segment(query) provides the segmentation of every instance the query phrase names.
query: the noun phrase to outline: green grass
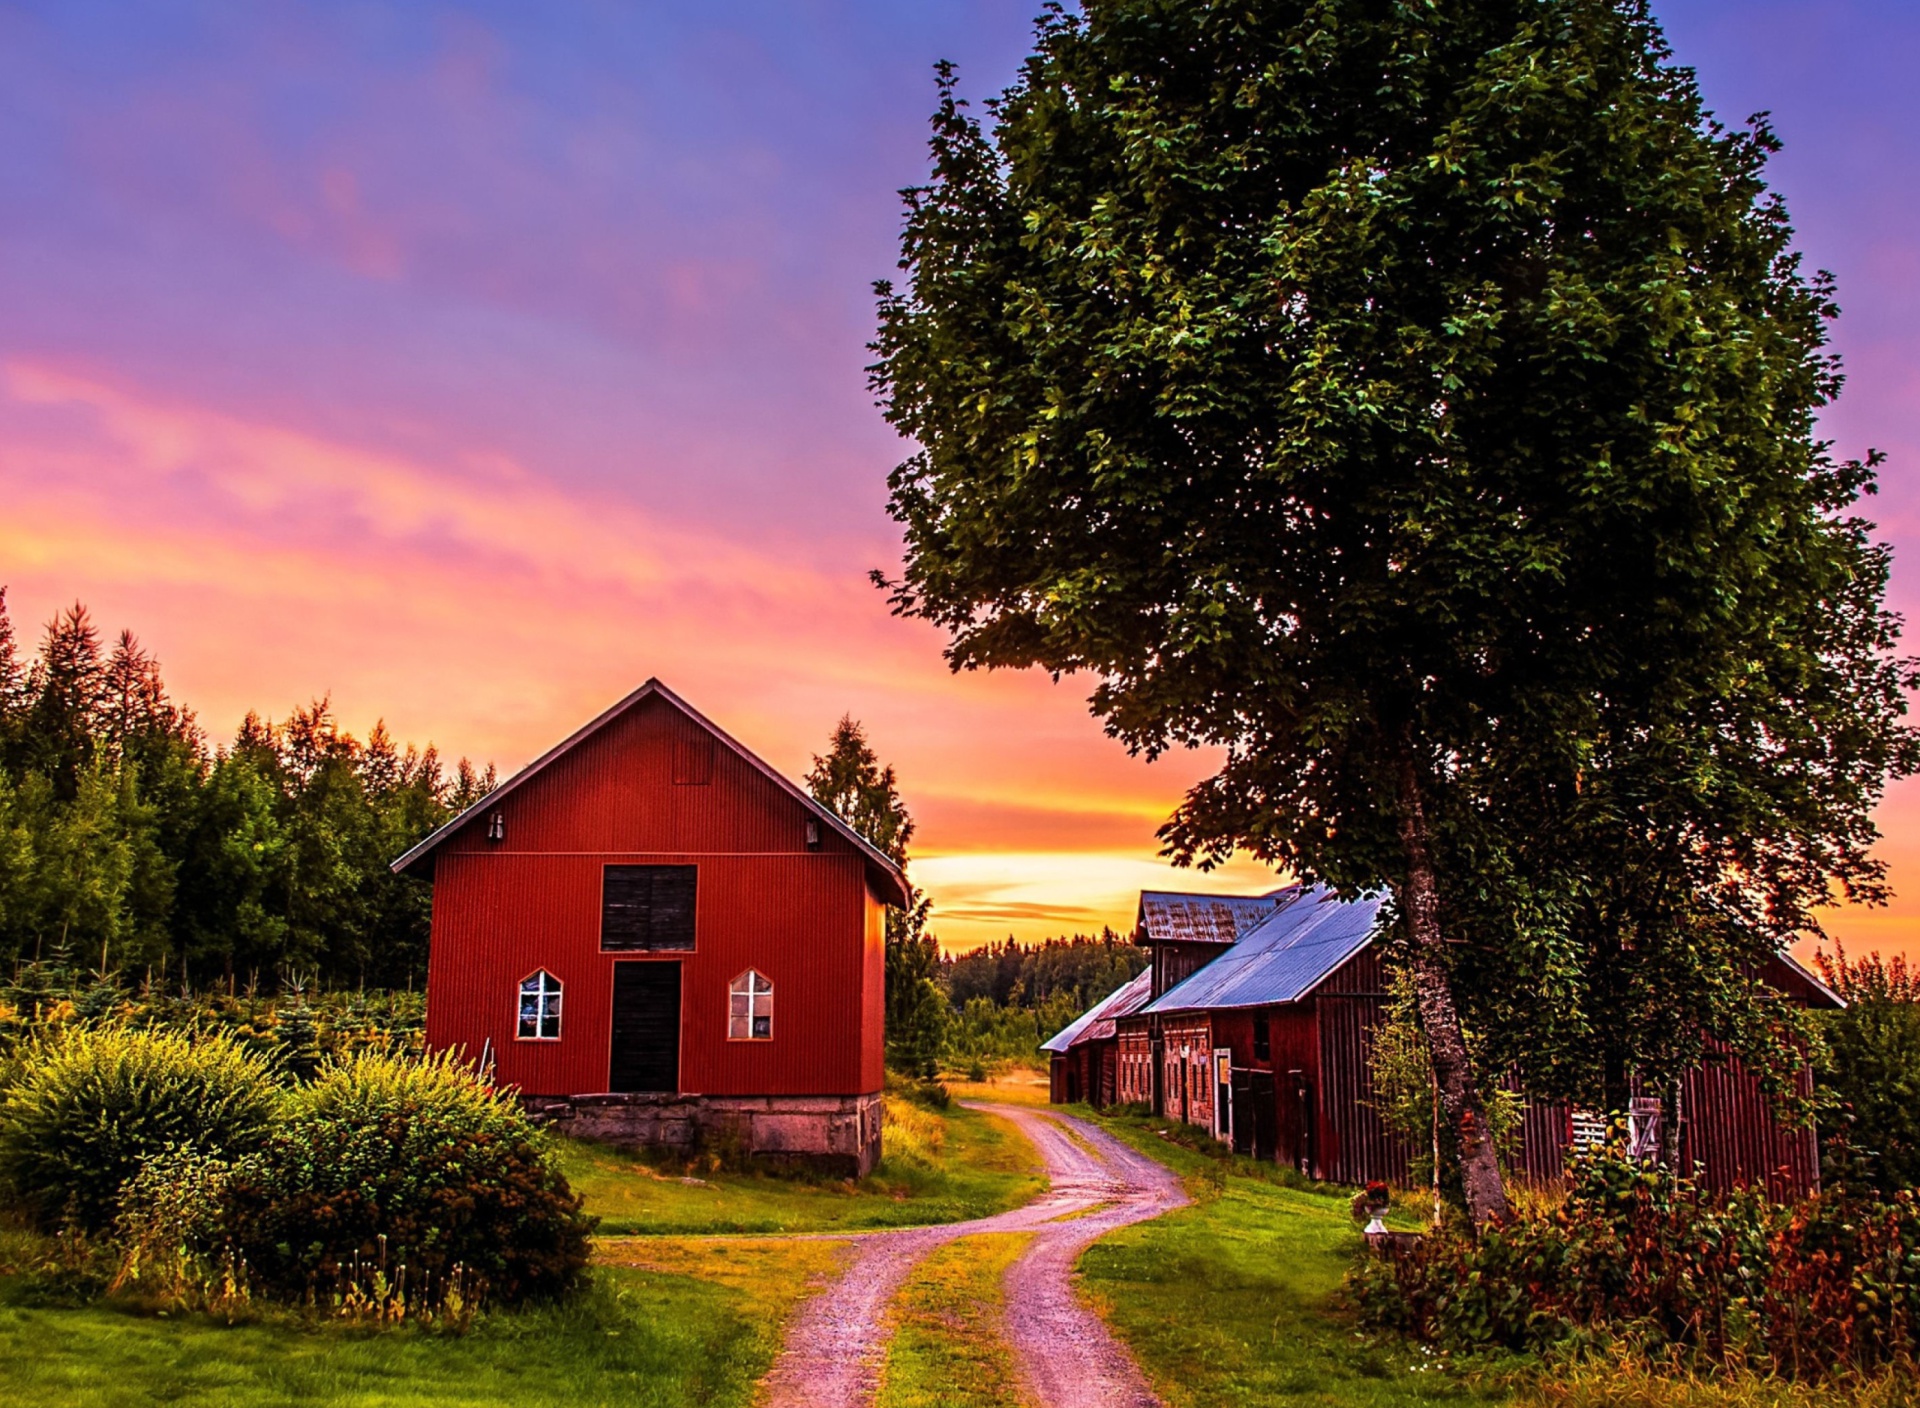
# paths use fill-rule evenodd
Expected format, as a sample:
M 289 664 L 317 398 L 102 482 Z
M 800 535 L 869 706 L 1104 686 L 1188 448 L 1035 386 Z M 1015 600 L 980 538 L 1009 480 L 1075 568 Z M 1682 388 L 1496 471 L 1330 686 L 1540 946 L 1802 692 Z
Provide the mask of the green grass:
M 843 1231 L 953 1221 L 989 1215 L 1028 1201 L 1045 1186 L 1041 1163 L 1029 1143 L 1002 1121 L 955 1106 L 938 1114 L 910 1106 L 919 1138 L 912 1145 L 921 1155 L 912 1159 L 886 1156 L 874 1174 L 858 1182 L 769 1174 L 709 1172 L 693 1177 L 607 1146 L 563 1139 L 557 1141 L 567 1178 L 600 1221 L 602 1236 Z
M 1083 1285 L 1172 1408 L 1227 1408 L 1231 1405 L 1340 1405 L 1344 1408 L 1393 1408 L 1500 1401 L 1505 1390 L 1452 1375 L 1408 1346 L 1364 1340 L 1341 1313 L 1336 1294 L 1361 1240 L 1347 1205 L 1352 1189 L 1308 1183 L 1290 1170 L 1184 1147 L 1155 1133 L 1167 1122 L 1119 1116 L 1098 1119 L 1106 1129 L 1181 1173 L 1194 1203 L 1155 1220 L 1121 1230 L 1089 1248 L 1080 1261 Z
M 1030 1242 L 1032 1233 L 1003 1233 L 964 1238 L 939 1250 L 915 1268 L 893 1310 L 895 1330 L 875 1408 L 1006 1408 L 1023 1402 L 1011 1353 L 1002 1335 L 1005 1271 Z
M 776 1350 L 779 1320 L 808 1282 L 809 1263 L 831 1255 L 831 1243 L 795 1243 L 789 1274 L 762 1274 L 755 1285 L 621 1266 L 596 1267 L 591 1290 L 564 1306 L 483 1317 L 472 1332 L 460 1338 L 408 1329 L 363 1331 L 280 1313 L 258 1323 L 229 1326 L 200 1315 L 167 1318 L 129 1314 L 105 1303 L 76 1309 L 35 1306 L 19 1277 L 0 1278 L 0 1401 L 98 1408 L 174 1403 L 206 1408 L 269 1404 L 349 1405 L 353 1408 L 491 1408 L 502 1403 L 558 1408 L 576 1405 L 745 1405 Z
M 824 1276 L 845 1245 L 831 1241 L 698 1243 L 670 1235 L 622 1236 L 600 1242 L 590 1289 L 567 1305 L 485 1316 L 462 1338 L 412 1328 L 371 1330 L 266 1307 L 254 1322 L 231 1326 L 203 1315 L 146 1315 L 110 1300 L 75 1306 L 51 1303 L 31 1268 L 49 1255 L 48 1241 L 0 1220 L 0 1401 L 110 1408 L 161 1402 L 194 1405 L 310 1404 L 462 1408 L 467 1405 L 746 1405 L 777 1350 L 782 1325 L 795 1302 Z M 953 1220 L 1002 1210 L 1032 1197 L 1043 1186 L 1038 1156 L 1001 1121 L 960 1109 L 939 1112 L 905 1109 L 897 1156 L 860 1183 L 752 1174 L 709 1174 L 693 1182 L 614 1150 L 577 1141 L 558 1141 L 564 1167 L 606 1234 L 823 1231 Z

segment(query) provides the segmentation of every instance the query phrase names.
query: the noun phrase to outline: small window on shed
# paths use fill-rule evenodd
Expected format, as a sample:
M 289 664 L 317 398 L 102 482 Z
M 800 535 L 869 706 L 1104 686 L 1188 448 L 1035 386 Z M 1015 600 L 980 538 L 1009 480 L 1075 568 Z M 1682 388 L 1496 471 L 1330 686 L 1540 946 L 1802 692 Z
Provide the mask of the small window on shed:
M 768 1040 L 772 1038 L 773 986 L 768 978 L 754 970 L 749 970 L 733 980 L 730 986 L 729 1040 Z
M 519 987 L 517 1038 L 523 1040 L 557 1040 L 560 1036 L 562 986 L 559 980 L 545 970 L 539 970 L 524 980 Z
M 692 950 L 695 946 L 695 924 L 697 867 L 689 865 L 607 865 L 604 870 L 601 949 L 616 951 Z
M 1253 1020 L 1253 1055 L 1257 1060 L 1271 1060 L 1271 1044 L 1268 1018 L 1257 1015 Z

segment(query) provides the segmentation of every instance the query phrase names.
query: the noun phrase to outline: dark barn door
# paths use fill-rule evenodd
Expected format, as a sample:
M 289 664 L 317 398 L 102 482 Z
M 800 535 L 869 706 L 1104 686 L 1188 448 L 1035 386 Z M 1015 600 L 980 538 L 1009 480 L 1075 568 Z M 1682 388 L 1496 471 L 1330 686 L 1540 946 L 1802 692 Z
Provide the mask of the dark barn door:
M 1255 1118 L 1253 1113 L 1251 1071 L 1237 1067 L 1231 1069 L 1231 1086 L 1230 1097 L 1232 1146 L 1235 1154 L 1254 1155 Z
M 1252 1108 L 1252 1151 L 1255 1158 L 1272 1161 L 1276 1156 L 1276 1124 L 1277 1106 L 1274 1074 L 1269 1071 L 1249 1071 L 1249 1102 Z
M 681 999 L 681 964 L 677 962 L 623 962 L 614 964 L 614 981 L 609 1088 L 610 1092 L 677 1092 Z

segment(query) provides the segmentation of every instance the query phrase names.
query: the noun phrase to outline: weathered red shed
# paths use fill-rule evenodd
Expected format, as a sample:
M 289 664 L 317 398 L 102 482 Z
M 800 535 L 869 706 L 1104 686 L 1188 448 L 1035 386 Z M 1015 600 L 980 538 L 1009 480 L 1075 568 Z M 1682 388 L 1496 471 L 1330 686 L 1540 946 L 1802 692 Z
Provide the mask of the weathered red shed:
M 1151 1000 L 1153 972 L 1147 968 L 1103 999 L 1041 1047 L 1050 1057 L 1050 1096 L 1052 1103 L 1086 1102 L 1100 1108 L 1119 1099 L 1117 1048 L 1117 1020 L 1134 1012 Z
M 684 1145 L 721 1137 L 753 1153 L 798 1157 L 865 1173 L 879 1157 L 884 1043 L 884 909 L 906 901 L 904 877 L 887 856 L 656 680 L 650 680 L 394 862 L 393 870 L 434 882 L 427 1016 L 428 1045 L 462 1050 L 552 1118 L 570 1119 L 576 1132 L 617 1142 Z
M 1386 1016 L 1387 980 L 1375 939 L 1382 898 L 1342 901 L 1321 887 L 1292 886 L 1265 895 L 1232 897 L 1143 892 L 1135 940 L 1154 950 L 1150 999 L 1114 1016 L 1114 1098 L 1205 1129 L 1243 1153 L 1287 1163 L 1312 1176 L 1351 1184 L 1377 1179 L 1405 1185 L 1413 1151 L 1388 1129 L 1376 1109 L 1369 1064 L 1374 1031 Z M 1818 1187 L 1818 1144 L 1813 1130 L 1777 1121 L 1755 1078 L 1730 1057 L 1717 1057 L 1687 1073 L 1663 1098 L 1636 1099 L 1630 1115 L 1636 1145 L 1694 1171 L 1708 1187 L 1763 1186 L 1781 1195 Z M 1556 1103 L 1528 1102 L 1514 1172 L 1540 1182 L 1559 1177 L 1570 1146 L 1596 1136 L 1602 1124 Z M 1782 955 L 1770 964 L 1763 979 L 1803 1006 L 1835 1006 L 1840 1000 L 1791 959 Z M 1072 1026 L 1054 1040 L 1068 1059 L 1053 1098 L 1070 1098 Z

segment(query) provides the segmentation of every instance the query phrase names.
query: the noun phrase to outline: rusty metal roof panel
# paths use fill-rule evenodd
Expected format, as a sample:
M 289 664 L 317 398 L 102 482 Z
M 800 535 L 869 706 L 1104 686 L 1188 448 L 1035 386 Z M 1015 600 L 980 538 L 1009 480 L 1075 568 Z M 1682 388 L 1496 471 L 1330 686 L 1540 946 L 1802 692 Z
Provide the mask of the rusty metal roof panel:
M 1084 1041 L 1110 1038 L 1117 1033 L 1113 1020 L 1142 1008 L 1151 996 L 1151 969 L 1150 967 L 1097 1003 L 1041 1046 L 1041 1050 L 1054 1053 L 1062 1053 Z
M 1154 1013 L 1281 1004 L 1300 1000 L 1367 945 L 1375 934 L 1387 897 L 1384 893 L 1346 902 L 1321 885 L 1298 894 L 1249 931 L 1238 943 L 1162 995 L 1145 1010 Z
M 1239 896 L 1147 891 L 1141 893 L 1137 933 L 1143 942 L 1200 942 L 1227 945 L 1235 943 L 1279 906 L 1298 894 L 1301 888 L 1295 884 L 1262 896 Z

